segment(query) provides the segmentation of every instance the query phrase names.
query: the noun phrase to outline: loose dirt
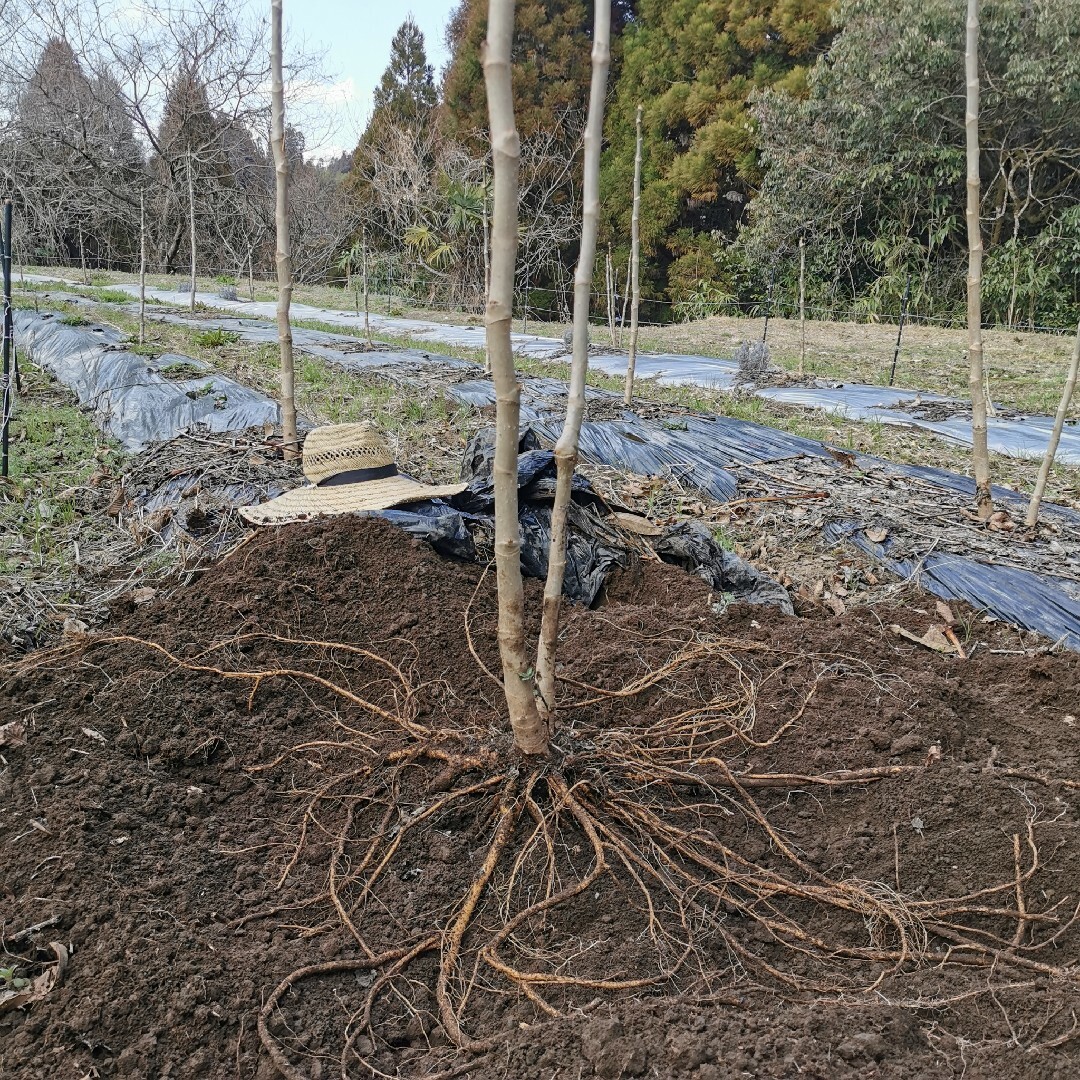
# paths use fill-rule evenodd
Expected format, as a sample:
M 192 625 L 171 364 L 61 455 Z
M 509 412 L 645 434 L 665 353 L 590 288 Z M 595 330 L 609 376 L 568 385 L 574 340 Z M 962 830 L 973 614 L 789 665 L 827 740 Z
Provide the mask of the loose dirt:
M 1080 896 L 1077 655 L 1037 651 L 1004 627 L 965 621 L 967 661 L 931 652 L 888 632 L 894 622 L 920 635 L 937 619 L 932 602 L 912 591 L 897 606 L 791 619 L 757 607 L 717 614 L 703 582 L 651 563 L 611 583 L 601 608 L 568 612 L 561 654 L 561 726 L 554 760 L 539 772 L 512 755 L 496 672 L 494 573 L 444 559 L 380 521 L 342 520 L 261 533 L 170 596 L 142 605 L 117 600 L 110 630 L 0 668 L 0 723 L 10 723 L 0 763 L 0 964 L 27 978 L 53 971 L 56 941 L 71 953 L 61 979 L 40 1001 L 0 1015 L 0 1075 L 11 1078 L 362 1076 L 576 1077 L 1075 1077 L 1080 1056 L 1080 934 L 1073 918 Z M 539 610 L 539 583 L 526 583 L 530 611 Z

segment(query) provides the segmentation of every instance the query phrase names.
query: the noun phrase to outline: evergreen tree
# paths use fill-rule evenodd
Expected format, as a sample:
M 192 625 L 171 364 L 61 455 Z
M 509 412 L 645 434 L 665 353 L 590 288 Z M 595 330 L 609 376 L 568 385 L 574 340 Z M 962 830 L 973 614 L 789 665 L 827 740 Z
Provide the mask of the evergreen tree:
M 575 116 L 567 141 L 575 144 L 583 128 L 583 116 L 589 86 L 593 7 L 589 0 L 520 0 L 516 6 L 515 31 L 512 56 L 515 108 L 520 134 L 526 139 L 538 131 L 553 132 L 566 126 L 568 116 Z M 487 0 L 461 0 L 448 23 L 446 40 L 451 56 L 442 84 L 443 107 L 442 124 L 446 133 L 468 142 L 475 149 L 486 152 L 487 110 L 480 52 L 487 30 Z M 637 0 L 615 0 L 612 6 L 613 78 L 618 67 L 618 36 L 633 17 Z
M 641 0 L 637 17 L 623 36 L 623 55 L 615 101 L 607 122 L 608 149 L 603 166 L 602 196 L 608 236 L 626 252 L 630 228 L 636 108 L 644 105 L 644 157 L 641 224 L 643 290 L 679 301 L 703 286 L 724 288 L 724 270 L 716 260 L 716 237 L 732 238 L 744 214 L 747 201 L 759 179 L 757 140 L 748 103 L 757 91 L 780 84 L 796 95 L 804 91 L 807 71 L 831 40 L 830 0 Z
M 401 24 L 392 41 L 390 61 L 374 94 L 374 120 L 389 120 L 406 124 L 425 123 L 435 106 L 436 98 L 432 67 L 427 61 L 423 34 L 410 16 Z

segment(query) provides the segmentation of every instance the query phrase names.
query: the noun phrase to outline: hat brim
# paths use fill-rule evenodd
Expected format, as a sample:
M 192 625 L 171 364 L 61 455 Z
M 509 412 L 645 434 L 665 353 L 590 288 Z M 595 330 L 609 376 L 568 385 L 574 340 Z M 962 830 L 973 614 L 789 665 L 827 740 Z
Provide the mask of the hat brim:
M 458 494 L 466 488 L 466 483 L 438 486 L 423 485 L 402 475 L 383 479 L 333 486 L 307 486 L 294 489 L 264 503 L 239 508 L 238 512 L 242 519 L 253 525 L 283 524 L 357 512 L 385 510 L 404 505 Z

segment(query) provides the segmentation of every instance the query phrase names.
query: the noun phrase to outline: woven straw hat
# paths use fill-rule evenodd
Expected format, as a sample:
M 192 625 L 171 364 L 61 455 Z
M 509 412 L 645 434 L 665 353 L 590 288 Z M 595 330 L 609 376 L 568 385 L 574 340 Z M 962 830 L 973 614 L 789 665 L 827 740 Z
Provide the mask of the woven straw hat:
M 320 427 L 312 430 L 305 439 L 302 460 L 303 472 L 312 485 L 293 489 L 262 504 L 239 508 L 240 517 L 252 524 L 278 524 L 361 511 L 380 510 L 459 493 L 467 486 L 463 483 L 439 486 L 424 485 L 399 473 L 392 456 L 378 432 L 368 424 L 358 423 Z

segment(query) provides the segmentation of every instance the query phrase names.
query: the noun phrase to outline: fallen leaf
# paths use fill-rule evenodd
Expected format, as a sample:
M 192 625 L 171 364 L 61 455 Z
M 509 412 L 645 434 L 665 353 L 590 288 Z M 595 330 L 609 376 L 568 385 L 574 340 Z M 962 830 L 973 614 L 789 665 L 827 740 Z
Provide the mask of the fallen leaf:
M 846 613 L 847 608 L 843 600 L 836 596 L 831 596 L 825 599 L 824 603 L 835 615 L 840 616 Z
M 150 602 L 156 595 L 156 589 L 146 586 L 135 589 L 131 594 L 133 602 L 138 605 L 144 604 Z
M 19 719 L 0 726 L 0 748 L 11 746 L 11 747 L 23 745 L 26 741 L 26 733 L 25 723 Z
M 933 626 L 921 637 L 896 624 L 891 624 L 888 629 L 894 634 L 912 642 L 935 651 L 947 654 L 955 654 L 957 651 L 955 647 L 948 639 L 940 628 Z
M 934 606 L 937 613 L 942 619 L 946 625 L 951 626 L 955 624 L 956 620 L 949 606 L 939 599 Z
M 651 523 L 645 516 L 624 512 L 615 512 L 612 516 L 623 529 L 636 535 L 649 536 L 660 536 L 664 530 Z
M 107 739 L 101 732 L 91 728 L 84 727 L 80 729 L 84 735 L 103 744 L 107 743 Z
M 864 530 L 867 539 L 874 543 L 883 543 L 887 538 L 889 534 L 888 530 L 884 528 L 878 528 L 868 528 Z
M 68 951 L 64 945 L 55 941 L 48 944 L 57 959 L 42 973 L 30 980 L 29 986 L 10 990 L 0 990 L 0 1013 L 10 1011 L 43 999 L 60 983 L 68 962 Z

